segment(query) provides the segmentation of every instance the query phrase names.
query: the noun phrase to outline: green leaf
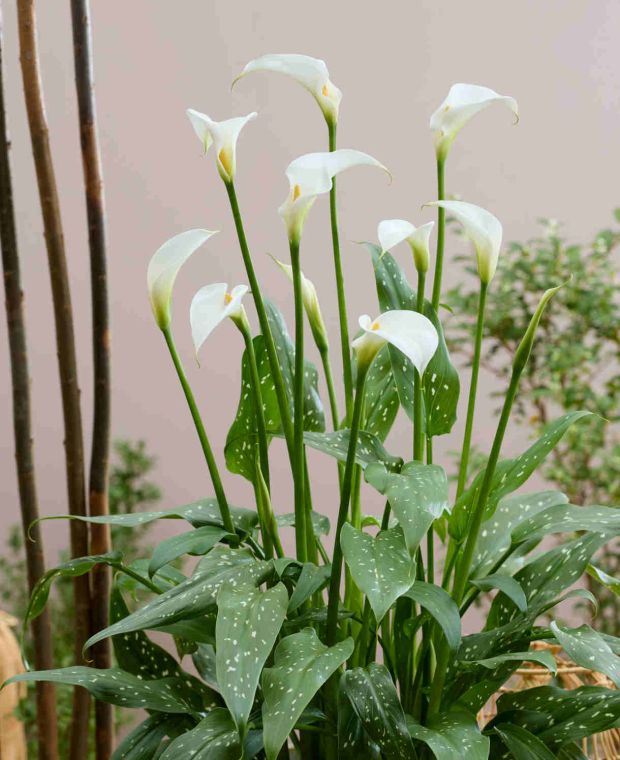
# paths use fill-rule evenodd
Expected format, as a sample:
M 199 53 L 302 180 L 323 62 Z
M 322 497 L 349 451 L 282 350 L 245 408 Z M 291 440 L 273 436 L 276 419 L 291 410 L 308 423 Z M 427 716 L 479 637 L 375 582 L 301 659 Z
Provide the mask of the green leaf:
M 403 531 L 408 550 L 412 556 L 435 519 L 439 518 L 443 512 L 449 505 L 448 484 L 446 474 L 442 467 L 435 465 L 427 465 L 410 462 L 403 466 L 401 473 L 388 473 L 381 464 L 373 464 L 366 467 L 365 478 L 377 491 L 386 496 Z
M 424 314 L 434 325 L 438 333 L 439 341 L 437 350 L 426 368 L 423 378 L 424 397 L 426 420 L 426 435 L 433 437 L 449 433 L 456 422 L 458 402 L 460 393 L 460 382 L 458 373 L 451 361 L 440 319 L 430 303 L 426 300 L 424 308 Z
M 370 464 L 379 462 L 391 470 L 398 470 L 402 465 L 402 458 L 391 456 L 384 448 L 380 440 L 366 431 L 359 431 L 356 453 L 356 463 L 363 468 Z M 350 437 L 350 431 L 345 429 L 327 433 L 304 433 L 305 444 L 340 461 L 346 461 Z
M 489 756 L 489 739 L 481 734 L 474 715 L 460 708 L 456 708 L 432 721 L 425 727 L 408 717 L 408 728 L 412 737 L 428 745 L 433 752 L 437 760 L 454 760 L 458 758 L 469 760 L 487 760 Z
M 620 689 L 620 659 L 598 633 L 589 626 L 585 624 L 577 628 L 565 628 L 552 621 L 550 626 L 558 642 L 570 658 L 579 665 L 606 675 L 612 680 L 616 687 Z
M 527 612 L 527 599 L 521 585 L 513 577 L 497 573 L 490 575 L 480 579 L 475 579 L 470 581 L 473 585 L 483 591 L 487 591 L 493 589 L 497 589 L 511 600 L 521 612 Z
M 587 531 L 618 535 L 620 531 L 620 510 L 616 508 L 600 506 L 578 506 L 570 504 L 559 504 L 551 507 L 523 521 L 513 532 L 512 538 L 514 543 L 518 543 L 535 538 L 540 538 L 553 533 Z
M 399 409 L 399 398 L 394 380 L 389 352 L 389 346 L 386 345 L 379 351 L 367 373 L 364 389 L 365 429 L 369 433 L 377 437 L 380 441 L 384 441 L 391 429 Z
M 329 580 L 331 572 L 331 565 L 318 566 L 311 563 L 305 563 L 302 568 L 298 578 L 294 589 L 288 602 L 288 613 L 296 611 L 313 594 L 326 585 Z
M 98 700 L 126 708 L 139 708 L 169 713 L 178 713 L 197 712 L 205 708 L 200 693 L 193 693 L 191 699 L 187 700 L 187 692 L 180 678 L 174 677 L 151 680 L 145 680 L 116 668 L 101 669 L 78 666 L 65 668 L 21 673 L 9 679 L 6 684 L 17 682 L 34 682 L 41 681 L 74 686 L 82 686 Z
M 366 595 L 375 615 L 377 622 L 381 621 L 394 602 L 410 588 L 416 576 L 416 566 L 407 549 L 401 527 L 380 532 L 375 538 L 346 523 L 342 528 L 340 541 L 344 557 L 353 579 L 358 588 Z
M 163 753 L 159 760 L 178 760 L 182 758 L 190 758 L 194 760 L 239 760 L 242 754 L 242 750 L 238 734 L 235 725 L 229 712 L 223 708 L 219 708 L 210 712 L 193 730 L 185 733 L 174 740 Z
M 196 650 L 192 655 L 192 661 L 200 677 L 208 686 L 216 691 L 219 691 L 219 686 L 217 682 L 216 667 L 216 652 L 213 644 L 199 644 Z
M 374 663 L 365 668 L 355 668 L 344 673 L 340 681 L 340 691 L 346 695 L 369 737 L 380 749 L 385 760 L 399 760 L 403 758 L 413 758 L 415 755 L 400 701 L 389 672 L 385 666 Z
M 586 567 L 586 572 L 615 594 L 620 596 L 620 580 L 613 577 L 608 574 L 601 569 L 591 564 Z
M 338 700 L 338 760 L 358 760 L 362 757 L 366 760 L 380 760 L 381 754 L 379 747 L 368 736 L 360 719 L 347 696 L 342 689 L 339 689 Z
M 141 723 L 124 738 L 111 756 L 111 760 L 153 760 L 161 746 L 163 741 L 168 737 L 174 737 L 191 729 L 195 723 L 189 718 L 184 716 L 156 713 Z
M 455 651 L 459 648 L 461 641 L 461 621 L 458 607 L 450 595 L 440 586 L 416 580 L 405 595 L 428 611 L 441 627 L 451 650 Z
M 241 394 L 235 419 L 228 433 L 225 448 L 226 463 L 229 470 L 253 481 L 255 476 L 255 463 L 257 440 L 256 419 L 247 352 L 243 353 L 241 373 Z M 282 315 L 273 303 L 265 298 L 265 306 L 289 404 L 289 409 L 293 409 L 294 348 Z M 267 431 L 270 435 L 281 434 L 282 428 L 278 403 L 263 337 L 258 335 L 253 340 L 261 386 L 261 395 Z M 305 360 L 304 377 L 304 430 L 322 432 L 325 428 L 324 414 L 318 390 L 318 372 L 311 362 Z
M 330 528 L 330 522 L 328 517 L 313 511 L 311 515 L 314 534 L 318 537 L 329 534 Z M 294 513 L 285 513 L 287 514 L 276 515 L 276 522 L 279 527 L 295 527 L 295 517 Z
M 230 536 L 225 529 L 217 526 L 207 525 L 169 538 L 159 543 L 155 548 L 149 564 L 148 572 L 151 578 L 162 567 L 185 555 L 200 556 L 207 554 L 212 548 L 226 536 Z
M 91 637 L 85 646 L 89 647 L 98 641 L 113 635 L 154 628 L 168 627 L 174 623 L 201 616 L 215 605 L 217 594 L 222 586 L 228 581 L 237 582 L 258 582 L 269 569 L 269 563 L 256 560 L 248 549 L 232 549 L 223 545 L 218 545 L 200 562 L 191 578 L 168 590 L 128 616 Z
M 519 494 L 507 497 L 501 500 L 492 518 L 482 524 L 473 563 L 473 572 L 477 575 L 481 576 L 494 566 L 495 562 L 510 548 L 512 543 L 511 534 L 528 517 L 557 504 L 566 504 L 568 500 L 564 494 L 556 491 L 545 491 L 528 494 Z
M 502 723 L 501 726 L 495 726 L 494 730 L 508 749 L 514 760 L 554 760 L 555 756 L 536 736 L 520 726 L 509 723 Z
M 521 663 L 525 661 L 536 662 L 542 665 L 555 674 L 557 670 L 557 664 L 553 656 L 549 651 L 541 650 L 529 650 L 526 652 L 510 652 L 494 656 L 494 657 L 480 659 L 473 661 L 473 664 L 480 665 L 490 670 L 495 670 L 498 666 L 508 662 L 514 662 Z
M 219 688 L 241 736 L 245 737 L 248 720 L 262 669 L 274 645 L 287 612 L 288 594 L 284 584 L 279 583 L 264 592 L 251 586 L 224 585 L 218 595 L 218 611 L 216 627 L 216 669 Z
M 275 760 L 280 750 L 303 711 L 320 688 L 345 660 L 351 656 L 354 647 L 353 640 L 349 638 L 329 648 L 321 643 L 314 629 L 307 628 L 297 633 L 283 638 L 276 648 L 274 666 L 263 671 L 262 684 L 264 700 L 262 710 L 264 746 L 267 760 Z

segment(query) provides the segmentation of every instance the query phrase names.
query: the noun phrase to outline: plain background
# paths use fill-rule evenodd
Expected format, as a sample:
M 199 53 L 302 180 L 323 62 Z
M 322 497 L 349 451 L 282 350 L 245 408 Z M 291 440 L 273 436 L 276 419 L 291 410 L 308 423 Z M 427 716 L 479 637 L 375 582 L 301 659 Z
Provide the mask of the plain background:
M 377 311 L 372 272 L 366 252 L 352 241 L 376 238 L 376 225 L 383 218 L 406 218 L 418 224 L 434 217 L 420 206 L 435 196 L 434 157 L 427 119 L 455 81 L 484 84 L 518 99 L 522 118 L 515 128 L 508 110 L 495 105 L 462 130 L 448 160 L 447 191 L 491 209 L 503 222 L 506 241 L 533 235 L 540 216 L 562 219 L 566 234 L 585 240 L 609 222 L 611 209 L 618 204 L 619 54 L 620 4 L 612 0 L 434 1 L 364 3 L 341 0 L 234 2 L 227 0 L 92 0 L 97 102 L 107 197 L 113 338 L 113 436 L 144 439 L 159 461 L 155 477 L 165 493 L 161 508 L 177 506 L 211 493 L 211 486 L 182 395 L 149 309 L 145 283 L 147 261 L 168 237 L 193 226 L 222 230 L 183 270 L 174 297 L 174 329 L 218 456 L 238 401 L 241 340 L 232 325 L 223 325 L 204 347 L 201 370 L 194 363 L 189 337 L 188 308 L 193 292 L 211 281 L 244 282 L 244 275 L 225 194 L 211 155 L 205 158 L 183 112 L 191 106 L 219 120 L 257 110 L 260 118 L 246 128 L 239 143 L 237 188 L 258 273 L 265 288 L 291 318 L 291 287 L 265 253 L 288 260 L 285 231 L 276 211 L 288 188 L 283 169 L 298 154 L 326 148 L 324 119 L 312 98 L 290 79 L 273 74 L 255 74 L 241 81 L 231 94 L 230 82 L 248 60 L 267 52 L 301 52 L 326 59 L 333 81 L 344 91 L 338 145 L 369 151 L 394 172 L 391 185 L 381 172 L 360 168 L 339 180 L 341 229 L 352 330 L 359 314 Z M 66 513 L 60 406 L 49 281 L 19 70 L 14 2 L 4 2 L 5 60 L 14 179 L 32 371 L 37 471 L 42 514 Z M 39 1 L 38 6 L 41 60 L 53 150 L 61 196 L 76 321 L 87 448 L 90 428 L 91 374 L 88 257 L 73 73 L 69 2 Z M 340 371 L 327 199 L 319 199 L 308 220 L 302 250 L 304 272 L 316 283 L 332 334 L 334 365 Z M 18 519 L 5 320 L 0 320 L 0 489 L 3 532 Z M 313 454 L 315 509 L 335 515 L 337 494 L 334 462 Z M 292 511 L 285 450 L 276 443 L 272 460 L 276 511 Z M 489 401 L 477 416 L 475 440 L 488 447 L 495 426 Z M 251 492 L 242 478 L 226 475 L 226 486 L 233 503 L 250 504 Z M 411 435 L 401 420 L 388 444 L 391 451 L 408 455 Z M 460 240 L 449 240 L 445 280 L 454 285 L 462 275 L 449 261 L 464 249 Z M 53 550 L 66 543 L 67 528 L 56 523 L 45 528 Z M 459 445 L 461 425 L 437 449 L 444 454 Z M 526 441 L 511 431 L 505 453 L 515 453 Z M 365 510 L 379 510 L 379 503 L 370 498 Z M 409 267 L 405 249 L 399 259 Z

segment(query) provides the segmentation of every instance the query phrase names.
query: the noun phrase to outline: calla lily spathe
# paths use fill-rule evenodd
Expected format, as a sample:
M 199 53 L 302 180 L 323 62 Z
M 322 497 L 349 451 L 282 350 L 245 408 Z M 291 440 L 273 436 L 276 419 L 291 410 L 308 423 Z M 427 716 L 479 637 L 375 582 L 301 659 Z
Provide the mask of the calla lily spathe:
M 289 164 L 286 173 L 290 187 L 288 196 L 278 210 L 286 225 L 290 241 L 298 243 L 306 216 L 317 196 L 330 191 L 333 178 L 342 171 L 357 166 L 375 166 L 389 173 L 388 169 L 371 156 L 360 151 L 349 149 L 339 149 L 331 152 L 319 152 L 302 155 Z
M 438 345 L 438 334 L 432 322 L 422 314 L 407 310 L 392 310 L 383 313 L 373 321 L 367 314 L 359 317 L 359 324 L 363 331 L 362 335 L 354 340 L 352 345 L 357 355 L 358 363 L 362 366 L 368 367 L 381 347 L 387 342 L 399 349 L 412 363 L 421 376 L 434 355 Z
M 237 117 L 219 122 L 212 120 L 209 116 L 189 108 L 186 113 L 195 132 L 203 145 L 205 154 L 213 143 L 215 150 L 218 170 L 222 179 L 228 183 L 233 182 L 236 172 L 236 145 L 241 131 L 248 122 L 254 120 L 257 116 L 256 111 L 243 117 Z
M 463 227 L 466 236 L 472 243 L 476 252 L 479 275 L 482 283 L 489 284 L 495 273 L 501 247 L 503 230 L 500 222 L 494 215 L 485 209 L 473 204 L 461 201 L 436 201 L 425 205 L 442 207 L 459 221 Z
M 234 80 L 233 85 L 246 74 L 256 71 L 268 71 L 282 73 L 294 79 L 298 82 L 313 95 L 321 109 L 327 122 L 335 124 L 338 119 L 339 106 L 342 98 L 342 93 L 333 83 L 330 79 L 328 70 L 324 61 L 309 56 L 297 54 L 267 54 L 251 61 L 245 66 L 241 74 Z
M 430 127 L 434 135 L 437 157 L 441 160 L 445 159 L 451 145 L 460 129 L 476 114 L 494 102 L 504 103 L 514 114 L 518 122 L 518 105 L 515 99 L 509 96 L 501 95 L 489 88 L 477 85 L 458 83 L 451 87 L 447 97 L 432 115 L 430 121 Z
M 310 280 L 301 272 L 301 280 L 302 300 L 315 340 L 321 346 L 327 347 L 328 343 L 327 331 L 322 314 L 317 292 L 314 283 Z M 274 262 L 278 265 L 293 283 L 293 271 L 292 266 L 274 258 Z
M 228 318 L 235 320 L 243 320 L 245 316 L 242 300 L 249 289 L 246 285 L 238 285 L 229 291 L 227 283 L 215 283 L 203 287 L 197 292 L 192 300 L 190 308 L 190 320 L 192 336 L 196 355 L 204 342 L 219 324 Z
M 429 242 L 431 233 L 434 227 L 434 222 L 429 222 L 417 228 L 407 220 L 383 220 L 378 224 L 377 234 L 382 250 L 382 255 L 404 241 L 408 241 L 413 254 L 416 271 L 425 273 L 428 271 L 430 258 L 429 249 Z
M 147 283 L 151 305 L 157 324 L 163 331 L 170 325 L 171 319 L 170 304 L 175 280 L 179 271 L 188 258 L 216 232 L 202 229 L 194 229 L 179 234 L 170 239 L 159 248 L 149 262 L 147 273 Z

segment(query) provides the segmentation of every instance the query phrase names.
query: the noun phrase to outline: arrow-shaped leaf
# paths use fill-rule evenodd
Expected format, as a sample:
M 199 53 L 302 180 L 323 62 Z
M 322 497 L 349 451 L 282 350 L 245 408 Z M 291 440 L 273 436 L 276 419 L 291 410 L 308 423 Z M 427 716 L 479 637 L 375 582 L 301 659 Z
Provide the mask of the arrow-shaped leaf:
M 554 760 L 556 756 L 552 753 L 544 743 L 533 734 L 520 726 L 509 723 L 503 723 L 499 726 L 495 726 L 494 730 L 501 740 L 509 752 L 498 756 L 498 759 L 511 757 L 515 760 Z
M 480 732 L 474 715 L 460 708 L 456 708 L 429 722 L 428 726 L 423 726 L 408 717 L 408 728 L 411 735 L 416 739 L 428 745 L 438 760 L 454 760 L 460 758 L 471 760 L 489 760 L 489 739 Z
M 570 629 L 563 627 L 552 621 L 550 626 L 558 642 L 570 658 L 579 665 L 606 675 L 613 681 L 617 688 L 620 688 L 620 659 L 598 633 L 589 626 L 585 624 L 577 628 Z
M 390 470 L 399 470 L 402 465 L 402 459 L 391 455 L 387 452 L 379 439 L 367 431 L 361 430 L 358 435 L 358 440 L 356 450 L 356 463 L 364 468 L 373 463 L 380 463 Z M 350 432 L 347 428 L 336 431 L 325 433 L 314 433 L 310 432 L 304 434 L 304 441 L 306 445 L 330 456 L 340 461 L 346 462 L 349 446 Z
M 212 548 L 226 536 L 229 535 L 225 529 L 218 526 L 206 525 L 184 533 L 170 537 L 159 543 L 154 550 L 149 565 L 149 576 L 153 576 L 162 567 L 185 555 L 200 556 L 207 554 Z
M 233 720 L 229 712 L 223 708 L 219 708 L 210 712 L 194 729 L 183 734 L 170 743 L 158 760 L 178 760 L 182 758 L 190 758 L 194 760 L 239 760 L 242 755 L 240 740 Z
M 174 738 L 180 734 L 190 730 L 196 724 L 189 717 L 162 713 L 155 713 L 141 723 L 123 739 L 112 755 L 110 760 L 151 760 L 158 756 L 163 741 L 168 737 Z
M 437 622 L 443 631 L 450 648 L 455 651 L 459 648 L 461 641 L 461 621 L 458 607 L 450 595 L 440 586 L 416 580 L 405 595 L 417 603 L 429 612 Z

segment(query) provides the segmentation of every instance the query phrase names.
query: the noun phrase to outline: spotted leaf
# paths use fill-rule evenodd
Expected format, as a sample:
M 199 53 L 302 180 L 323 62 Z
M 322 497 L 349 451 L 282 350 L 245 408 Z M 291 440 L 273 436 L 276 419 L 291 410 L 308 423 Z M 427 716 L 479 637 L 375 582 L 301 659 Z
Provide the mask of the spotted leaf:
M 566 628 L 553 621 L 550 626 L 558 642 L 570 658 L 578 664 L 591 670 L 605 674 L 613 681 L 617 688 L 620 688 L 620 658 L 615 654 L 607 643 L 590 626 L 585 624 L 577 628 Z
M 399 407 L 399 399 L 393 375 L 388 344 L 379 351 L 367 373 L 364 389 L 365 429 L 369 433 L 377 437 L 382 443 L 392 428 Z
M 500 748 L 496 747 L 496 752 L 492 756 L 502 760 L 510 758 L 517 760 L 552 760 L 556 757 L 543 742 L 534 735 L 520 726 L 509 723 L 503 723 L 499 726 L 495 726 L 494 731 L 508 751 L 502 753 Z
M 431 304 L 426 300 L 424 309 L 424 313 L 436 328 L 439 339 L 438 347 L 424 374 L 423 380 L 426 435 L 432 437 L 449 433 L 457 420 L 457 410 L 460 392 L 460 382 L 458 373 L 451 360 L 440 319 Z
M 196 727 L 173 740 L 160 757 L 159 760 L 179 760 L 179 758 L 192 758 L 192 760 L 238 760 L 242 755 L 241 743 L 233 719 L 227 710 L 220 708 L 210 712 Z
M 218 526 L 206 525 L 181 534 L 173 536 L 160 542 L 153 551 L 148 570 L 151 577 L 157 573 L 160 568 L 185 555 L 200 556 L 207 554 L 213 547 L 225 537 L 230 537 L 226 530 Z
M 281 640 L 276 649 L 273 667 L 265 669 L 261 681 L 264 699 L 262 710 L 264 746 L 267 760 L 275 760 L 280 750 L 303 711 L 320 688 L 345 660 L 351 656 L 354 647 L 353 640 L 349 638 L 331 647 L 322 644 L 313 628 L 307 628 Z
M 157 757 L 164 741 L 167 737 L 174 738 L 180 734 L 192 729 L 196 722 L 187 716 L 173 715 L 162 713 L 155 713 L 141 723 L 123 739 L 111 756 L 111 760 L 152 760 Z
M 380 463 L 390 470 L 399 470 L 402 464 L 402 459 L 390 455 L 383 446 L 380 440 L 366 431 L 359 431 L 356 451 L 356 463 L 363 468 L 372 463 Z M 338 431 L 326 433 L 304 433 L 304 440 L 306 445 L 331 456 L 340 461 L 346 461 L 349 447 L 350 432 L 347 428 Z
M 437 760 L 455 760 L 455 758 L 465 758 L 469 760 L 487 760 L 489 756 L 489 739 L 480 732 L 474 715 L 460 708 L 455 709 L 441 715 L 436 719 L 429 721 L 428 726 L 423 726 L 408 717 L 408 728 L 412 737 L 430 747 Z
M 440 586 L 416 580 L 404 595 L 411 599 L 429 612 L 431 616 L 435 619 L 443 631 L 450 648 L 454 651 L 458 649 L 461 642 L 461 621 L 458 607 L 450 595 Z

